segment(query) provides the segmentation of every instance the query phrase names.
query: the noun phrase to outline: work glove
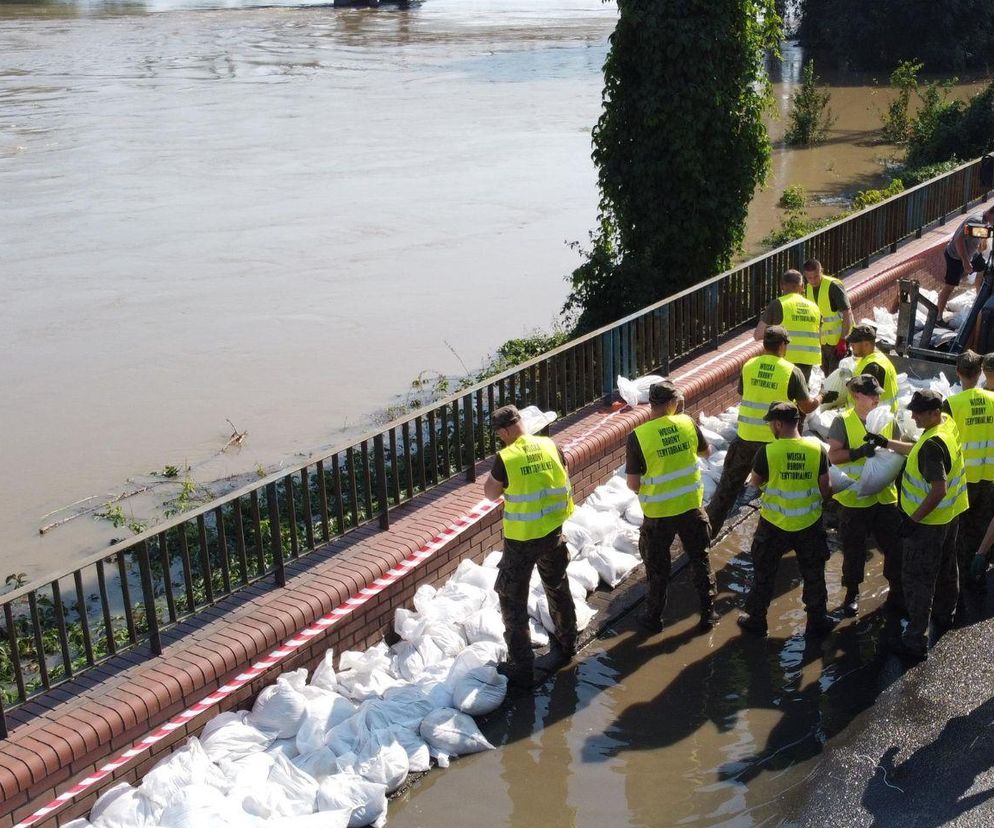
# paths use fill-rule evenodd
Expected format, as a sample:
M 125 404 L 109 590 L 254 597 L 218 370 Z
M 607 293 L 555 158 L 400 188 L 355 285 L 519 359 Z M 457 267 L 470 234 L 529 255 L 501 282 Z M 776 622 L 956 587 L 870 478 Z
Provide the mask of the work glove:
M 849 348 L 847 340 L 843 336 L 839 341 L 835 347 L 836 354 L 840 359 L 845 357 L 848 353 Z
M 834 403 L 838 399 L 839 395 L 837 391 L 828 391 L 823 395 L 822 400 L 822 404 L 825 405 Z
M 985 555 L 976 555 L 971 563 L 970 572 L 971 581 L 978 582 L 983 578 L 987 569 L 987 559 Z
M 973 255 L 971 262 L 972 271 L 978 273 L 982 272 L 986 269 L 987 263 L 986 259 L 983 254 L 978 252 Z
M 905 516 L 902 521 L 899 534 L 902 539 L 906 539 L 912 536 L 918 524 L 909 517 Z
M 864 437 L 864 442 L 871 443 L 878 448 L 886 448 L 889 442 L 887 438 L 881 435 L 870 432 L 867 432 Z
M 849 449 L 849 455 L 850 461 L 855 461 L 861 458 L 869 458 L 875 455 L 876 447 L 871 443 L 867 443 L 855 449 Z

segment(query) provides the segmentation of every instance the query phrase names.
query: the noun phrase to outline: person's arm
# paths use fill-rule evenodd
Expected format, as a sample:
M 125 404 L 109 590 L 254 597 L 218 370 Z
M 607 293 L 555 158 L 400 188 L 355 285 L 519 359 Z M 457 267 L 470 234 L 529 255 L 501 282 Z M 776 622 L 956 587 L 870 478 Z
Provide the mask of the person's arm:
M 802 414 L 809 414 L 816 410 L 822 402 L 822 398 L 819 396 L 812 397 L 804 377 L 799 368 L 795 366 L 788 385 L 788 398 L 795 402 Z
M 972 267 L 971 258 L 967 250 L 966 243 L 966 237 L 963 231 L 966 222 L 964 222 L 956 232 L 954 244 L 957 254 L 963 265 L 964 269 L 964 273 L 968 273 L 972 272 Z
M 498 500 L 503 494 L 505 488 L 504 484 L 494 478 L 492 474 L 486 477 L 484 481 L 484 493 L 487 498 L 492 501 Z
M 642 475 L 646 469 L 644 456 L 636 435 L 633 431 L 628 437 L 626 445 L 626 485 L 632 492 L 639 493 Z
M 921 448 L 918 456 L 919 470 L 930 487 L 929 492 L 919 506 L 911 516 L 912 522 L 918 523 L 935 509 L 945 496 L 948 489 L 946 478 L 951 464 L 947 459 L 945 449 L 941 444 L 936 444 L 936 438 L 930 438 Z
M 699 425 L 695 422 L 694 424 L 697 435 L 697 445 L 696 454 L 703 459 L 706 459 L 712 455 L 712 447 L 707 441 Z
M 752 471 L 749 478 L 748 485 L 753 488 L 759 489 L 767 482 L 769 475 L 768 459 L 766 454 L 767 446 L 763 445 L 758 450 L 755 458 Z
M 828 439 L 829 448 L 828 457 L 830 462 L 834 465 L 838 465 L 850 462 L 850 453 L 848 447 L 836 439 Z
M 767 323 L 761 319 L 758 322 L 753 334 L 754 340 L 758 341 L 762 341 L 764 337 L 767 326 Z
M 947 491 L 947 484 L 945 480 L 935 480 L 930 485 L 930 491 L 918 508 L 910 517 L 913 522 L 918 523 L 935 509 L 945 496 Z
M 854 327 L 854 317 L 852 309 L 848 308 L 842 312 L 842 334 L 843 338 L 847 337 Z
M 886 448 L 898 454 L 905 456 L 909 455 L 914 446 L 914 443 L 896 440 L 892 439 L 888 439 Z
M 832 499 L 833 493 L 829 474 L 826 472 L 820 475 L 818 481 L 821 494 L 823 500 L 828 501 Z

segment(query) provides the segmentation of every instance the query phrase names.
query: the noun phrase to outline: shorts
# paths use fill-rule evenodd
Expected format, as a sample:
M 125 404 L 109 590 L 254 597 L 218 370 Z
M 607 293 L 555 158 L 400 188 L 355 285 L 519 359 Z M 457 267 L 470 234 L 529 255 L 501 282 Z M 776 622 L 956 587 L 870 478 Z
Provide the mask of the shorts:
M 944 280 L 945 284 L 954 287 L 959 285 L 964 274 L 964 269 L 962 261 L 949 255 L 948 251 L 944 251 L 946 266 L 946 270 Z

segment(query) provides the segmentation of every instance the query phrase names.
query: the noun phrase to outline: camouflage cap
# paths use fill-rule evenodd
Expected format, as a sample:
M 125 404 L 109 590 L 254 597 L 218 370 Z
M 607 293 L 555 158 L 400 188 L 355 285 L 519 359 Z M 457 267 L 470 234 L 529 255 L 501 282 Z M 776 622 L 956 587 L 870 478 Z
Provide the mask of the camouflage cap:
M 914 392 L 907 406 L 908 410 L 916 413 L 920 413 L 930 411 L 937 411 L 941 409 L 943 398 L 941 394 L 931 389 L 923 389 Z
M 848 342 L 857 342 L 861 341 L 868 342 L 876 342 L 877 333 L 874 327 L 868 324 L 861 324 L 854 327 L 847 337 Z
M 770 325 L 764 330 L 763 343 L 765 347 L 775 347 L 781 344 L 790 342 L 790 337 L 786 329 L 780 325 Z
M 675 400 L 680 398 L 681 394 L 678 388 L 670 380 L 665 380 L 652 384 L 649 391 L 649 403 L 655 405 L 664 405 Z
M 800 414 L 799 410 L 795 404 L 791 402 L 773 402 L 764 416 L 765 421 L 777 420 L 791 422 L 796 422 L 800 419 Z
M 867 395 L 880 396 L 883 390 L 876 379 L 876 378 L 869 374 L 862 374 L 851 378 L 846 385 L 852 393 L 859 393 Z
M 519 410 L 513 405 L 508 405 L 497 409 L 493 414 L 491 419 L 494 429 L 506 428 L 520 421 L 521 417 Z

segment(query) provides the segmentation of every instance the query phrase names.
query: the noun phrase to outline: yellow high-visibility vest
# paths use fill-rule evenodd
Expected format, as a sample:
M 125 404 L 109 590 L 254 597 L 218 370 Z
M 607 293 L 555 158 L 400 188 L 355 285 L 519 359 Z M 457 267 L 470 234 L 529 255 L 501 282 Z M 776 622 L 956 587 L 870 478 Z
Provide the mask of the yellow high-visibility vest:
M 760 516 L 769 522 L 786 531 L 800 531 L 814 524 L 822 515 L 822 498 L 819 482 L 822 447 L 815 438 L 798 438 L 776 439 L 760 451 L 766 451 L 769 469 L 769 477 L 762 491 Z
M 800 294 L 792 293 L 781 296 L 779 300 L 783 310 L 783 325 L 790 338 L 785 356 L 787 360 L 796 365 L 815 365 L 821 362 L 820 334 L 821 316 L 818 306 Z
M 739 407 L 737 426 L 737 435 L 744 440 L 768 443 L 774 439 L 768 424 L 763 418 L 772 402 L 789 402 L 788 392 L 790 379 L 795 367 L 787 360 L 771 354 L 763 354 L 747 361 L 742 370 L 743 397 Z
M 972 483 L 983 481 L 994 481 L 994 393 L 981 389 L 973 388 L 951 396 L 947 399 L 958 430 L 967 482 Z
M 907 515 L 912 516 L 931 490 L 931 484 L 924 479 L 920 472 L 918 464 L 918 456 L 921 446 L 932 437 L 937 437 L 944 443 L 951 457 L 951 469 L 946 481 L 946 495 L 933 511 L 923 518 L 921 523 L 928 525 L 946 525 L 968 508 L 968 501 L 962 451 L 951 430 L 941 424 L 925 431 L 916 443 L 909 454 L 901 480 L 901 507 Z
M 691 417 L 681 414 L 656 418 L 636 428 L 634 432 L 645 459 L 646 471 L 641 479 L 638 497 L 645 516 L 653 518 L 676 516 L 700 507 L 703 502 L 703 485 L 697 461 L 698 433 Z
M 844 506 L 851 508 L 867 508 L 876 504 L 896 504 L 898 500 L 896 481 L 877 494 L 864 497 L 858 497 L 858 486 L 866 458 L 860 458 L 854 461 L 837 464 L 838 468 L 854 481 L 856 485 L 835 494 L 834 499 Z M 855 409 L 850 408 L 842 415 L 850 448 L 860 448 L 864 443 L 864 438 L 867 432 Z M 893 438 L 893 421 L 887 425 L 881 435 L 889 439 Z
M 883 369 L 885 376 L 882 392 L 880 399 L 881 404 L 888 405 L 895 414 L 899 408 L 897 399 L 898 391 L 897 371 L 889 358 L 878 350 L 875 350 L 868 355 L 859 359 L 854 368 L 854 375 L 858 376 L 864 373 L 866 367 L 872 364 L 878 365 Z
M 820 341 L 822 345 L 836 346 L 843 335 L 843 311 L 832 311 L 830 297 L 832 284 L 836 283 L 841 286 L 841 280 L 823 274 L 817 301 L 815 298 L 813 285 L 807 284 L 805 294 L 807 299 L 817 304 L 821 315 Z
M 508 482 L 504 492 L 503 530 L 506 538 L 523 541 L 544 537 L 561 526 L 574 510 L 571 488 L 567 473 L 560 460 L 556 444 L 550 438 L 528 435 L 524 435 L 499 452 L 506 470 Z

